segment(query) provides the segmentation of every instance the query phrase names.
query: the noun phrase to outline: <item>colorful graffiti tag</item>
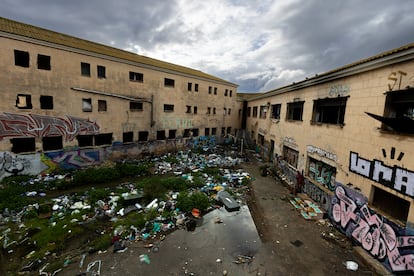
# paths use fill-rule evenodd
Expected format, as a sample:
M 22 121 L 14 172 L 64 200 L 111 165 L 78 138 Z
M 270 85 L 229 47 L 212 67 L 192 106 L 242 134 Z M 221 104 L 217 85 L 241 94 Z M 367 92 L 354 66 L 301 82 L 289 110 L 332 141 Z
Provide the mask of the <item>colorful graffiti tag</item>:
M 102 162 L 107 156 L 107 148 L 96 148 L 94 149 L 87 149 L 66 151 L 48 152 L 43 154 L 46 156 L 52 161 L 57 164 L 60 168 L 67 169 L 75 169 L 89 166 L 98 164 Z
M 8 137 L 12 138 L 21 137 L 39 137 L 37 138 L 52 136 L 62 136 L 65 141 L 71 141 L 78 135 L 89 135 L 98 134 L 100 128 L 97 123 L 89 120 L 70 116 L 62 117 L 55 117 L 32 114 L 24 114 L 4 113 L 0 115 L 0 140 Z
M 19 174 L 34 175 L 39 173 L 48 168 L 43 164 L 40 160 L 40 154 L 17 155 L 10 152 L 0 152 L 0 180 L 6 177 Z
M 200 136 L 198 137 L 193 138 L 195 139 L 190 139 L 187 141 L 189 144 L 188 146 L 195 148 L 210 149 L 216 146 L 217 143 L 216 138 L 215 136 Z
M 414 238 L 413 233 L 407 233 L 408 230 L 404 229 L 369 209 L 365 198 L 353 191 L 341 185 L 337 185 L 335 191 L 335 195 L 332 200 L 332 221 L 334 225 L 359 244 L 373 256 L 383 263 L 388 269 L 394 272 L 414 272 Z

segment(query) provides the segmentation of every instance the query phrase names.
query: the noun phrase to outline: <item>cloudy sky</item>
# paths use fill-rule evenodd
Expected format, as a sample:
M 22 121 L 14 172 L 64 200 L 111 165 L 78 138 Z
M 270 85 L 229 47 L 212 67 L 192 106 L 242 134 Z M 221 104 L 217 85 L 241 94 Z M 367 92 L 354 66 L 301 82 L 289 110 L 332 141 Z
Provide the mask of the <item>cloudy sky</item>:
M 409 0 L 205 0 L 19 0 L 0 0 L 0 16 L 130 51 L 140 54 L 200 70 L 227 80 L 239 85 L 238 92 L 251 92 L 268 91 L 306 78 L 403 45 L 414 42 L 414 1 Z

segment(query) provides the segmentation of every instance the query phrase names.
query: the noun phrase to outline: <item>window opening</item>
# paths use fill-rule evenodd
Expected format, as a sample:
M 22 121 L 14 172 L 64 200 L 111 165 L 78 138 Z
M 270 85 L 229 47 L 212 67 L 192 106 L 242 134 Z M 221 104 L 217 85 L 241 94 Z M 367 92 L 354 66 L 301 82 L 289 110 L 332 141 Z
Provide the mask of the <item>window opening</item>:
M 198 108 L 199 107 L 195 106 L 193 108 L 193 113 L 196 114 L 197 114 L 198 110 Z
M 225 96 L 229 95 L 228 94 L 228 89 L 225 89 L 224 97 Z
M 288 103 L 287 106 L 287 119 L 289 120 L 298 121 L 302 121 L 302 117 L 303 111 L 304 101 L 300 101 L 302 102 L 298 102 Z
M 295 168 L 297 168 L 298 164 L 298 160 L 299 152 L 293 149 L 286 146 L 283 146 L 283 159 L 289 164 Z
M 211 114 L 211 107 L 207 107 L 207 114 Z
M 190 129 L 184 129 L 183 137 L 190 137 Z
M 86 76 L 90 77 L 91 75 L 90 65 L 89 63 L 81 62 L 81 74 L 82 76 Z
M 217 95 L 217 87 L 214 87 L 214 95 Z
M 194 88 L 195 92 L 198 92 L 199 90 L 199 85 L 196 83 Z
M 192 91 L 192 83 L 189 82 L 188 85 L 188 91 Z
M 43 109 L 53 109 L 53 96 L 49 96 L 41 95 L 40 98 L 40 108 Z
M 217 108 L 213 107 L 213 115 L 217 114 L 216 113 L 216 109 Z
M 90 98 L 83 98 L 82 101 L 82 111 L 85 112 L 92 112 L 92 99 Z
M 174 110 L 174 105 L 168 104 L 164 104 L 164 112 L 173 112 Z
M 132 131 L 130 132 L 124 132 L 123 135 L 123 143 L 129 143 L 133 142 L 133 133 Z
M 186 113 L 191 113 L 191 106 L 187 105 L 186 108 Z
M 32 109 L 31 95 L 29 94 L 18 94 L 17 96 L 16 103 L 16 107 L 20 109 Z
M 143 74 L 141 73 L 134 72 L 130 71 L 129 73 L 129 77 L 130 81 L 137 82 L 143 82 Z
M 105 66 L 98 65 L 97 68 L 97 77 L 100 78 L 106 78 L 106 70 Z
M 176 137 L 176 130 L 169 130 L 168 138 L 171 139 L 175 139 Z
M 274 104 L 272 105 L 271 118 L 274 119 L 280 119 L 281 105 L 282 104 Z
M 43 149 L 44 151 L 59 150 L 63 149 L 63 143 L 62 136 L 54 136 L 52 137 L 43 137 L 42 139 Z
M 27 67 L 25 68 L 29 67 L 30 60 L 29 53 L 29 52 L 17 50 L 14 50 L 14 54 L 15 64 L 16 66 Z
M 138 134 L 138 140 L 139 142 L 144 141 L 148 141 L 148 137 L 149 133 L 148 131 L 139 131 Z
M 231 115 L 231 108 L 229 108 L 228 111 L 228 115 Z
M 175 85 L 175 81 L 174 79 L 164 78 L 164 86 L 167 87 L 174 87 Z
M 129 105 L 130 111 L 135 112 L 139 111 L 143 111 L 143 103 L 141 102 L 130 102 Z
M 210 85 L 208 89 L 208 94 L 212 94 L 212 87 Z
M 217 128 L 212 128 L 211 130 L 211 134 L 214 135 L 218 134 L 217 133 Z
M 210 128 L 205 128 L 205 136 L 209 136 L 210 134 Z
M 250 117 L 251 115 L 251 107 L 248 107 L 247 110 L 247 116 Z
M 105 133 L 103 134 L 99 134 L 94 136 L 95 144 L 96 146 L 107 145 L 111 145 L 112 143 L 112 133 Z
M 51 70 L 51 58 L 50 56 L 38 54 L 37 59 L 37 63 L 38 69 L 45 70 Z
M 34 152 L 36 148 L 35 147 L 35 138 L 13 138 L 9 140 L 12 144 L 12 149 L 10 150 L 14 153 Z
M 81 147 L 88 147 L 93 146 L 93 135 L 78 135 L 76 138 L 78 142 L 78 146 Z
M 98 111 L 107 111 L 107 101 L 105 100 L 98 100 Z
M 379 210 L 383 213 L 392 217 L 402 222 L 402 223 L 406 223 L 408 216 L 410 204 L 409 202 L 397 196 L 387 192 L 375 186 L 372 186 L 374 190 L 373 197 L 372 206 Z
M 199 135 L 199 129 L 197 128 L 195 128 L 191 130 L 193 135 L 193 137 L 198 137 Z
M 255 106 L 253 108 L 253 117 L 256 118 L 257 118 L 258 114 L 258 108 L 259 107 Z
M 157 134 L 157 138 L 155 139 L 160 140 L 165 140 L 166 138 L 165 134 L 165 130 L 158 130 L 156 136 Z
M 312 122 L 331 124 L 344 125 L 344 120 L 347 98 L 345 97 L 340 97 L 338 98 L 332 98 L 315 100 L 313 107 L 313 115 Z

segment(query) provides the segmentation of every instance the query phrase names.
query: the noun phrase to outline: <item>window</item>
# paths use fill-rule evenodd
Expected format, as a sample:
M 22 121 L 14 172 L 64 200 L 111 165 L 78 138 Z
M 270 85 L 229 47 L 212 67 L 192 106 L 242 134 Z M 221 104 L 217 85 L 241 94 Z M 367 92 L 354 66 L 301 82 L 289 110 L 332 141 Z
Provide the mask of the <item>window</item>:
M 165 140 L 166 138 L 165 134 L 165 130 L 158 130 L 156 136 L 157 134 L 157 138 L 155 139 L 160 140 Z
M 296 102 L 288 103 L 287 106 L 287 120 L 300 121 L 302 121 L 302 117 L 303 111 L 304 101 L 300 101 L 302 102 Z
M 198 137 L 199 135 L 199 129 L 196 128 L 191 130 L 193 135 L 193 137 Z
M 211 114 L 211 107 L 207 107 L 207 114 Z
M 40 108 L 43 109 L 49 109 L 49 110 L 53 109 L 53 96 L 49 96 L 41 95 L 40 98 Z
M 280 119 L 281 105 L 282 104 L 274 104 L 270 107 L 272 108 L 271 113 L 271 118 L 274 119 Z
M 208 89 L 208 94 L 211 94 L 212 92 L 212 87 L 210 85 Z
M 90 77 L 91 75 L 90 65 L 89 63 L 81 62 L 81 74 L 82 76 L 86 76 Z
M 169 139 L 175 139 L 176 137 L 176 130 L 169 130 L 168 140 Z
M 367 112 L 367 114 L 382 123 L 381 129 L 387 131 L 393 131 L 401 133 L 410 134 L 414 134 L 414 88 L 408 88 L 408 89 L 396 91 L 388 92 L 386 94 L 385 107 L 383 116 L 372 114 Z
M 93 146 L 93 135 L 78 135 L 76 138 L 78 142 L 78 146 L 81 147 L 86 147 Z
M 123 135 L 123 143 L 129 143 L 133 142 L 133 132 L 124 132 Z
M 16 103 L 16 107 L 20 109 L 32 109 L 31 96 L 30 94 L 18 94 L 17 96 Z
M 83 98 L 82 101 L 82 111 L 85 112 L 92 112 L 92 102 L 91 98 Z
M 131 112 L 143 111 L 143 103 L 141 102 L 130 102 L 129 104 L 129 108 Z
M 231 127 L 227 127 L 227 134 L 231 134 Z
M 216 135 L 217 133 L 217 128 L 212 128 L 211 131 L 212 131 L 212 135 Z
M 174 110 L 174 105 L 168 104 L 164 104 L 164 112 L 173 112 Z
M 149 133 L 148 131 L 139 131 L 138 134 L 138 140 L 139 142 L 144 141 L 148 141 L 148 137 Z
M 187 105 L 186 108 L 186 113 L 191 113 L 191 106 Z
M 45 70 L 51 70 L 51 58 L 50 56 L 38 54 L 37 59 L 37 63 L 38 69 Z
M 29 52 L 17 50 L 14 50 L 14 54 L 15 64 L 17 66 L 25 67 L 29 67 L 30 60 L 29 53 Z
M 216 109 L 217 108 L 213 107 L 213 115 L 217 114 L 216 113 Z
M 103 111 L 101 112 L 107 111 L 107 101 L 105 100 L 98 100 L 98 111 Z
M 259 107 L 255 106 L 253 108 L 253 117 L 256 118 L 257 118 L 258 114 L 258 108 Z
M 199 90 L 199 86 L 196 82 L 194 89 L 195 92 L 198 92 Z
M 260 113 L 259 118 L 264 119 L 266 118 L 267 110 L 268 109 L 267 106 L 260 106 Z
M 224 116 L 227 115 L 227 108 L 223 108 L 223 114 Z
M 175 80 L 173 79 L 165 78 L 164 81 L 164 86 L 167 87 L 174 87 L 175 85 Z
M 105 66 L 98 65 L 97 68 L 97 77 L 100 78 L 104 78 L 102 79 L 106 78 L 106 70 Z
M 221 130 L 221 135 L 224 136 L 225 134 L 225 127 L 222 127 Z
M 12 144 L 12 149 L 10 150 L 14 153 L 33 152 L 34 152 L 36 148 L 35 145 L 35 138 L 14 138 L 10 139 L 10 140 Z
M 214 95 L 217 95 L 217 87 L 214 87 Z
M 96 146 L 107 145 L 111 145 L 112 143 L 112 133 L 107 133 L 103 134 L 99 134 L 94 136 L 95 140 L 95 144 Z
M 198 110 L 197 106 L 194 106 L 193 109 L 193 113 L 196 114 L 197 114 Z
M 143 74 L 141 73 L 134 72 L 130 71 L 129 73 L 129 77 L 130 81 L 137 82 L 143 82 Z
M 342 125 L 344 124 L 344 120 L 347 98 L 348 97 L 340 97 L 336 98 L 320 99 L 314 101 L 313 110 L 312 122 L 321 123 L 331 124 Z
M 189 82 L 188 85 L 188 91 L 192 91 L 192 83 Z
M 286 146 L 283 146 L 283 159 L 289 164 L 295 168 L 297 169 L 299 152 L 293 149 Z
M 45 151 L 56 150 L 60 150 L 64 147 L 63 146 L 62 136 L 57 136 L 53 137 L 44 137 L 42 138 L 43 150 Z
M 205 136 L 209 136 L 210 134 L 210 129 L 209 128 L 205 128 Z
M 183 137 L 187 138 L 185 137 L 190 137 L 190 133 L 191 135 L 190 131 L 191 133 L 190 129 L 185 129 L 183 135 Z
M 250 117 L 251 115 L 251 107 L 248 107 L 247 110 L 247 117 Z
M 396 219 L 404 223 L 407 221 L 409 211 L 410 203 L 407 201 L 397 196 L 387 192 L 377 187 L 373 186 L 374 192 L 372 206 L 379 210 L 383 213 Z
M 259 133 L 258 136 L 258 143 L 263 146 L 265 141 L 265 139 L 264 135 L 263 135 Z
M 335 186 L 335 182 L 336 168 L 333 167 L 325 163 L 315 159 L 311 158 L 309 158 L 308 167 L 308 171 L 307 173 L 309 177 L 310 178 L 319 183 L 327 187 L 332 190 Z
M 230 92 L 229 96 L 232 97 L 232 90 L 230 90 L 230 91 L 229 94 Z
M 225 89 L 224 97 L 225 96 L 229 95 L 228 94 L 228 89 Z

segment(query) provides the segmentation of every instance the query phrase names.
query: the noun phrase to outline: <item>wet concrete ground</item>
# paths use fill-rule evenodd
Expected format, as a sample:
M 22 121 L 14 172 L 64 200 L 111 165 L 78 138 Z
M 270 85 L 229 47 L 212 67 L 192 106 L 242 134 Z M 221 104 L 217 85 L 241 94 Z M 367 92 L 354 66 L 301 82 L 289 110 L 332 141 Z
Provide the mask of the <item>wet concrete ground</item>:
M 145 248 L 143 242 L 135 242 L 127 244 L 128 248 L 124 253 L 113 253 L 111 249 L 104 253 L 86 256 L 83 267 L 79 269 L 79 262 L 70 265 L 58 275 L 76 275 L 86 271 L 87 265 L 95 261 L 101 261 L 100 275 L 272 275 L 375 275 L 358 258 L 354 253 L 350 242 L 338 232 L 325 225 L 321 225 L 313 221 L 306 221 L 286 199 L 289 194 L 288 189 L 271 177 L 261 177 L 258 163 L 248 163 L 243 165 L 244 169 L 253 175 L 256 180 L 253 182 L 249 207 L 243 205 L 239 212 L 228 212 L 223 208 L 214 211 L 206 215 L 195 231 L 177 230 L 170 234 L 162 241 L 155 242 L 151 249 Z M 349 260 L 356 261 L 359 266 L 357 271 L 348 270 L 343 263 Z M 148 263 L 139 259 L 146 255 L 148 256 Z M 335 237 L 328 239 L 324 238 L 324 234 Z

